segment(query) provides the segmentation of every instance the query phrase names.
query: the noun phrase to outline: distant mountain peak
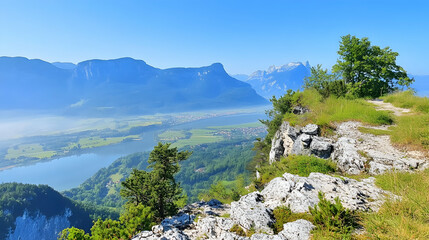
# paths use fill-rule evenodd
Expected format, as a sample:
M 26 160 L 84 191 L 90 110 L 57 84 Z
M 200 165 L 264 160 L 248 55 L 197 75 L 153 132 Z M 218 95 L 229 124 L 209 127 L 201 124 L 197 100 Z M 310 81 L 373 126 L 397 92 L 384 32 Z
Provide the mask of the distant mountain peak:
M 268 74 L 275 72 L 282 72 L 291 70 L 300 66 L 304 66 L 307 67 L 301 62 L 291 62 L 289 63 L 284 65 L 278 66 L 273 65 L 268 68 L 267 73 Z M 306 65 L 308 62 L 307 60 L 307 62 Z
M 297 90 L 302 86 L 304 78 L 310 75 L 310 65 L 307 60 L 304 65 L 302 62 L 291 62 L 283 65 L 277 66 L 273 65 L 269 67 L 266 71 L 262 70 L 256 71 L 249 76 L 246 80 L 247 83 L 251 84 L 258 94 L 262 95 L 266 98 L 271 98 L 273 95 L 277 97 L 281 96 L 286 93 L 287 89 Z

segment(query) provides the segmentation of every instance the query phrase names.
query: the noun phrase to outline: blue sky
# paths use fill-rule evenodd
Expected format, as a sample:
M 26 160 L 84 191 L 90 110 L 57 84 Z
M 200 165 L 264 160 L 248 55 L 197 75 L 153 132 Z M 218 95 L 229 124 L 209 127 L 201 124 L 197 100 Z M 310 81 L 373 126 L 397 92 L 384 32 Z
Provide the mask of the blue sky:
M 400 54 L 396 62 L 412 74 L 429 74 L 429 1 L 395 1 L 363 0 L 359 1 L 339 0 L 252 1 L 216 0 L 177 0 L 173 1 L 161 0 L 146 1 L 77 0 L 72 1 L 58 0 L 44 1 L 0 0 L 0 56 L 24 56 L 30 58 L 38 58 L 48 61 L 68 61 L 76 63 L 88 59 L 109 59 L 128 56 L 144 60 L 151 65 L 162 68 L 184 66 L 188 67 L 208 65 L 214 62 L 221 62 L 229 73 L 250 73 L 274 64 L 279 65 L 294 61 L 309 61 L 311 65 L 320 64 L 328 68 L 335 64 L 340 37 L 347 34 L 369 38 L 372 43 L 383 47 L 389 46 Z

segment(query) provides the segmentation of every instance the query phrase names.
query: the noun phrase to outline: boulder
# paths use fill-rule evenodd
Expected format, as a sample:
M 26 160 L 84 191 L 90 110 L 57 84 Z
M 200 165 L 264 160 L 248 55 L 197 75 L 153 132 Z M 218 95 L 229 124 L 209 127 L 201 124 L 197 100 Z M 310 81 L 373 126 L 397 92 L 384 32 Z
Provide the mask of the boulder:
M 229 230 L 233 227 L 234 223 L 233 220 L 225 218 L 215 217 L 207 217 L 199 220 L 196 224 L 196 229 L 198 233 L 198 236 L 206 236 L 210 239 L 247 239 L 249 238 L 244 238 L 239 236 L 234 233 L 229 232 Z
M 296 139 L 298 135 L 298 131 L 293 127 L 289 124 L 289 122 L 284 121 L 279 128 L 276 133 L 273 139 L 272 140 L 271 151 L 270 149 L 269 159 L 270 165 L 274 162 L 279 160 L 282 155 L 287 156 L 291 153 L 294 142 Z
M 253 228 L 258 231 L 262 231 L 268 233 L 272 233 L 273 231 L 271 227 L 274 224 L 275 220 L 272 214 L 272 210 L 266 208 L 263 202 L 264 198 L 259 192 L 254 192 L 241 197 L 239 201 L 233 202 L 231 204 L 231 218 L 234 222 L 242 227 L 247 230 Z
M 310 239 L 311 233 L 310 233 L 315 227 L 312 223 L 306 220 L 300 219 L 293 222 L 291 222 L 284 224 L 284 228 L 278 235 L 282 237 L 281 239 L 294 240 L 306 240 Z
M 273 139 L 272 138 L 271 149 L 269 155 L 269 163 L 271 164 L 274 162 L 279 160 L 283 154 L 285 150 L 283 144 L 284 143 L 282 138 L 281 136 L 281 132 L 278 130 L 275 135 Z
M 195 215 L 190 215 L 185 213 L 181 213 L 183 214 L 176 215 L 172 217 L 164 219 L 161 223 L 161 225 L 164 229 L 177 228 L 181 229 L 185 228 L 189 225 L 192 224 L 195 218 Z
M 310 146 L 311 153 L 321 158 L 329 158 L 333 149 L 332 141 L 331 140 L 327 138 L 314 136 L 312 139 Z
M 311 135 L 317 136 L 319 132 L 319 128 L 318 125 L 314 124 L 309 124 L 307 125 L 301 129 L 301 132 L 306 134 Z
M 155 233 L 151 231 L 144 231 L 139 233 L 132 238 L 132 240 L 160 240 L 158 239 L 165 240 L 190 240 L 190 238 L 185 234 L 183 232 L 176 228 L 172 228 L 165 231 L 164 231 L 160 233 Z
M 356 140 L 348 137 L 340 137 L 335 144 L 334 151 L 332 155 L 332 160 L 337 163 L 338 168 L 344 172 L 350 174 L 359 174 L 365 170 L 365 162 L 369 160 L 364 158 L 360 153 L 359 155 L 356 145 L 357 144 Z
M 310 155 L 311 153 L 309 146 L 311 142 L 311 138 L 310 135 L 304 134 L 302 134 L 298 136 L 292 147 L 291 154 L 300 155 Z

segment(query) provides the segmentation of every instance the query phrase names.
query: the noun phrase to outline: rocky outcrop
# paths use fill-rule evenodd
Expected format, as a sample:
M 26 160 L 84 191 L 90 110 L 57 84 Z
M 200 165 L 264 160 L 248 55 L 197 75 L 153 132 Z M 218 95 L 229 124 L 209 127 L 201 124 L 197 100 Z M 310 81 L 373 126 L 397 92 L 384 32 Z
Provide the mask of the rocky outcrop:
M 312 173 L 307 177 L 302 177 L 286 173 L 281 177 L 273 179 L 264 189 L 261 193 L 265 200 L 264 205 L 268 208 L 273 209 L 279 206 L 289 206 L 293 212 L 307 212 L 309 207 L 313 207 L 319 202 L 318 195 L 319 191 L 325 194 L 326 198 L 332 201 L 338 196 L 344 207 L 354 210 L 364 210 L 362 211 L 372 210 L 377 211 L 384 201 L 386 195 L 389 195 L 389 193 L 376 187 L 374 183 L 374 178 L 370 178 L 359 181 L 347 178 L 339 178 L 319 173 Z
M 391 170 L 408 171 L 414 169 L 427 167 L 427 159 L 423 156 L 416 156 L 409 152 L 405 152 L 393 146 L 388 135 L 381 135 L 377 136 L 359 131 L 359 127 L 364 125 L 358 122 L 349 121 L 338 124 L 335 138 L 338 139 L 334 145 L 334 151 L 332 155 L 332 160 L 337 163 L 338 168 L 344 172 L 350 174 L 358 174 L 365 172 L 373 175 L 380 174 Z M 365 127 L 374 129 L 387 130 L 387 126 L 376 127 L 370 126 Z
M 135 236 L 132 240 L 151 239 L 175 239 L 179 240 L 196 239 L 261 240 L 282 240 L 309 239 L 314 227 L 312 223 L 302 219 L 284 224 L 284 230 L 273 236 L 272 226 L 276 222 L 272 211 L 278 206 L 289 206 L 292 211 L 297 213 L 308 212 L 310 207 L 314 207 L 319 202 L 318 193 L 322 192 L 328 200 L 334 202 L 334 198 L 339 198 L 344 207 L 352 210 L 377 211 L 387 197 L 397 198 L 392 194 L 376 187 L 374 183 L 374 178 L 369 178 L 359 181 L 348 178 L 340 178 L 318 173 L 311 173 L 308 178 L 286 173 L 281 177 L 271 180 L 261 192 L 256 191 L 243 196 L 239 200 L 228 205 L 224 205 L 216 200 L 195 203 L 187 206 L 177 215 L 166 219 L 159 225 L 153 227 L 151 231 L 144 231 Z M 246 231 L 252 230 L 256 233 L 249 237 L 240 236 L 230 229 L 239 227 Z
M 314 124 L 309 124 L 300 129 L 292 127 L 289 123 L 285 121 L 281 125 L 279 129 L 272 140 L 271 150 L 269 156 L 269 163 L 271 164 L 276 161 L 277 161 L 283 156 L 288 156 L 289 154 L 304 155 L 313 155 L 317 156 L 321 158 L 329 158 L 333 149 L 332 139 L 330 139 L 318 136 L 320 131 L 318 126 Z
M 299 132 L 292 126 L 287 122 L 283 122 L 272 140 L 272 145 L 271 150 L 269 156 L 269 161 L 271 165 L 274 162 L 279 160 L 281 156 L 286 156 L 290 154 L 292 150 L 293 145 L 296 139 Z
M 375 136 L 371 134 L 363 133 L 358 130 L 362 123 L 350 121 L 341 123 L 337 125 L 336 135 L 329 138 L 319 136 L 320 130 L 318 126 L 314 124 L 309 124 L 301 128 L 297 127 L 293 127 L 287 122 L 283 122 L 273 138 L 269 158 L 269 164 L 279 160 L 283 156 L 285 157 L 291 154 L 300 155 L 313 155 L 318 157 L 327 159 L 331 158 L 337 165 L 339 170 L 348 174 L 353 174 L 368 173 L 373 175 L 380 174 L 392 170 L 407 171 L 419 168 L 424 168 L 428 166 L 427 161 L 424 156 L 415 156 L 410 152 L 404 152 L 392 146 L 389 136 Z M 370 128 L 386 130 L 386 126 L 377 127 L 369 126 L 364 126 Z
M 275 221 L 272 213 L 272 209 L 268 208 L 264 205 L 264 198 L 261 194 L 257 192 L 253 192 L 240 198 L 240 200 L 236 202 L 231 202 L 231 217 L 233 221 L 248 231 L 252 228 L 268 233 L 273 233 L 272 226 Z

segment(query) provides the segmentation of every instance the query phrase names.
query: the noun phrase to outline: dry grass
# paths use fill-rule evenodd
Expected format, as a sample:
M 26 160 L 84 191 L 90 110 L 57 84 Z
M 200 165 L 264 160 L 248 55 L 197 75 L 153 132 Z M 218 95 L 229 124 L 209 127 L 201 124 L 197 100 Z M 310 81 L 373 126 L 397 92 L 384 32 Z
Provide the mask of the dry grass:
M 371 213 L 363 214 L 361 224 L 365 227 L 366 231 L 363 237 L 370 239 L 429 239 L 429 169 L 424 171 L 415 173 L 401 173 L 397 172 L 384 174 L 377 177 L 377 185 L 384 189 L 392 192 L 401 197 L 401 200 L 395 200 L 391 199 L 384 204 L 378 213 Z

